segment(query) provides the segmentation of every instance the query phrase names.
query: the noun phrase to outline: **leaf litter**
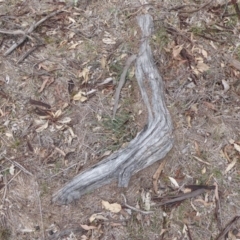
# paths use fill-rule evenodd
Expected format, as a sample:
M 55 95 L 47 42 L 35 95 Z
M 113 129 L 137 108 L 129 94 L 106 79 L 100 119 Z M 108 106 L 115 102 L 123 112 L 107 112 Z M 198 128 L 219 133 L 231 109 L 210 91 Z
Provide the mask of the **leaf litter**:
M 239 76 L 238 21 L 238 15 L 236 2 L 226 5 L 224 1 L 205 1 L 199 4 L 188 1 L 180 5 L 178 1 L 166 1 L 162 3 L 149 2 L 149 7 L 155 19 L 155 33 L 151 43 L 156 62 L 165 81 L 166 98 L 175 126 L 176 147 L 168 157 L 165 165 L 154 178 L 154 195 L 149 179 L 157 169 L 156 165 L 139 173 L 130 186 L 126 193 L 129 204 L 124 199 L 121 205 L 121 196 L 116 186 L 110 186 L 99 190 L 84 197 L 76 207 L 63 208 L 54 206 L 49 208 L 51 194 L 68 180 L 75 176 L 81 166 L 85 167 L 112 153 L 116 147 L 111 145 L 113 139 L 119 139 L 109 134 L 109 125 L 105 129 L 102 124 L 106 116 L 112 116 L 112 102 L 115 91 L 115 83 L 122 74 L 126 59 L 136 52 L 139 34 L 134 17 L 142 11 L 148 11 L 145 5 L 139 7 L 139 2 L 132 1 L 130 5 L 96 2 L 79 3 L 75 7 L 62 3 L 54 6 L 49 2 L 44 1 L 38 6 L 27 1 L 16 4 L 2 2 L 0 7 L 7 7 L 12 16 L 20 16 L 12 20 L 16 26 L 29 26 L 28 40 L 1 61 L 1 69 L 7 81 L 0 86 L 2 130 L 1 146 L 2 168 L 7 170 L 4 176 L 4 185 L 1 189 L 4 201 L 2 211 L 9 210 L 10 214 L 2 214 L 2 219 L 8 226 L 19 226 L 12 229 L 12 234 L 21 234 L 31 238 L 43 236 L 43 232 L 50 238 L 52 233 L 45 230 L 54 222 L 60 225 L 59 233 L 66 227 L 66 233 L 73 238 L 70 230 L 83 226 L 85 232 L 74 233 L 76 239 L 90 239 L 93 233 L 96 240 L 102 237 L 120 239 L 137 239 L 141 237 L 148 239 L 158 236 L 164 239 L 174 239 L 180 234 L 191 239 L 220 239 L 228 233 L 229 237 L 237 236 L 234 230 L 239 227 L 237 206 L 240 200 L 238 196 L 239 154 L 239 109 L 238 80 Z M 128 68 L 125 85 L 121 91 L 116 117 L 125 110 L 131 114 L 130 105 L 136 101 L 141 104 L 134 81 L 134 68 Z M 208 190 L 190 189 L 190 193 L 181 204 L 181 211 L 177 203 L 174 208 L 160 207 L 153 204 L 155 198 L 169 197 L 173 202 L 181 201 L 179 193 L 185 185 L 212 186 L 216 180 L 218 187 L 214 194 Z M 130 116 L 125 124 L 137 123 L 139 130 L 144 124 L 144 109 L 138 110 L 141 115 Z M 101 208 L 101 199 L 118 204 L 123 207 L 118 213 Z M 12 46 L 12 35 L 3 38 L 2 54 L 7 54 Z M 4 20 L 5 10 L 1 18 L 5 21 L 4 30 L 15 31 L 11 24 Z M 35 180 L 39 184 L 41 193 L 39 198 L 35 195 Z M 119 145 L 127 144 L 129 138 L 123 133 Z M 21 218 L 15 213 L 15 220 L 11 218 L 11 211 L 18 213 L 17 209 L 23 209 Z M 36 17 L 36 10 L 39 26 L 31 25 L 32 19 Z M 74 150 L 66 162 L 65 158 L 70 148 Z M 33 213 L 29 212 L 23 201 L 27 201 Z M 18 165 L 13 164 L 3 156 L 12 158 Z M 172 220 L 184 219 L 184 225 Z M 29 15 L 18 14 L 25 9 Z M 12 208 L 8 208 L 7 201 L 13 203 Z M 35 179 L 30 178 L 28 173 L 34 173 Z M 160 17 L 169 25 L 163 26 Z M 20 41 L 24 35 L 15 35 Z M 31 48 L 40 45 L 32 53 Z M 19 130 L 11 130 L 17 124 Z M 197 111 L 193 111 L 193 105 L 197 106 Z M 217 207 L 213 209 L 213 198 Z M 36 226 L 32 225 L 32 218 L 36 222 Z M 103 214 L 94 216 L 95 211 Z M 165 41 L 164 48 L 159 45 Z M 67 7 L 62 12 L 61 6 Z M 167 14 L 160 10 L 167 9 Z M 38 43 L 37 38 L 45 43 Z M 140 237 L 139 231 L 144 230 Z M 216 211 L 217 219 L 213 217 Z M 111 220 L 111 226 L 106 219 Z

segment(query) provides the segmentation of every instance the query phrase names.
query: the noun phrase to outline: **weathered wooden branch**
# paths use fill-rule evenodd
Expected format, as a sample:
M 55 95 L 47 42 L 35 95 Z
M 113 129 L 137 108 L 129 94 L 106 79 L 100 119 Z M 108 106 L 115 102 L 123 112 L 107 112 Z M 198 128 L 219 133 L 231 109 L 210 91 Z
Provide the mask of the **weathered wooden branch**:
M 153 21 L 151 16 L 147 14 L 137 17 L 138 23 L 142 31 L 141 45 L 136 60 L 136 76 L 143 100 L 147 108 L 148 114 L 148 121 L 143 129 L 129 144 L 125 149 L 122 149 L 108 157 L 102 161 L 81 173 L 57 192 L 53 195 L 53 201 L 62 204 L 67 204 L 79 198 L 83 195 L 112 181 L 118 179 L 118 187 L 127 187 L 130 179 L 132 175 L 159 160 L 165 157 L 172 147 L 173 145 L 172 127 L 171 118 L 164 101 L 164 91 L 163 82 L 155 64 L 149 43 L 149 39 L 153 30 Z

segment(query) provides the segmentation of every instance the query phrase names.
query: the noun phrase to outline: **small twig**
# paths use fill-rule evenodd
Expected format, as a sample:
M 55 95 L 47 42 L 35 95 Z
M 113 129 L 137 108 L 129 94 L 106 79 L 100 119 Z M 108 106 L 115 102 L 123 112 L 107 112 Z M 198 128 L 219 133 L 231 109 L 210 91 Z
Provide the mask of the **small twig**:
M 237 220 L 238 221 L 240 218 L 240 216 L 235 216 L 227 225 L 223 230 L 218 236 L 216 239 L 216 240 L 220 240 L 224 238 L 225 236 L 230 230 Z
M 139 212 L 143 214 L 151 214 L 155 212 L 152 211 L 144 211 L 131 206 L 127 204 L 126 198 L 124 194 L 121 194 L 124 200 L 124 206 L 137 212 Z
M 231 2 L 234 6 L 238 19 L 240 20 L 240 10 L 238 5 L 237 0 L 231 0 Z
M 33 176 L 33 174 L 27 170 L 21 165 L 15 161 L 13 161 L 14 166 L 15 165 L 21 170 L 27 174 L 30 174 L 28 175 Z
M 240 70 L 240 61 L 239 61 L 235 59 L 229 55 L 225 54 L 224 56 L 227 60 L 227 63 L 229 63 L 229 65 L 237 69 L 238 70 Z
M 33 52 L 40 46 L 44 45 L 42 44 L 43 45 L 38 45 L 33 47 L 30 49 L 25 53 L 18 59 L 17 64 L 21 63 L 24 59 L 25 59 Z
M 195 7 L 197 6 L 192 4 L 188 4 L 186 5 L 180 5 L 169 9 L 169 11 L 175 11 L 188 7 Z
M 193 240 L 191 234 L 190 229 L 188 225 L 189 224 L 186 224 L 187 228 L 187 232 L 189 240 Z
M 120 93 L 123 86 L 125 82 L 125 77 L 126 79 L 127 72 L 130 67 L 131 63 L 136 59 L 136 55 L 135 54 L 131 56 L 127 59 L 127 60 L 126 64 L 121 75 L 117 89 L 116 88 L 115 99 L 113 111 L 113 119 L 114 119 L 116 114 L 119 100 L 120 96 Z
M 79 164 L 80 163 L 76 163 L 72 165 L 57 173 L 50 177 L 51 179 L 66 171 L 75 166 Z
M 182 194 L 179 196 L 164 200 L 157 205 L 160 206 L 161 206 L 169 204 L 178 202 L 191 198 L 195 197 L 203 193 L 205 193 L 206 189 L 202 188 L 203 189 L 200 189 L 193 191 L 189 193 Z M 154 199 L 157 200 L 157 198 Z
M 211 165 L 211 164 L 205 161 L 204 161 L 200 158 L 196 156 L 193 156 L 193 158 L 202 163 L 206 164 L 207 165 Z
M 205 4 L 204 4 L 198 8 L 194 10 L 190 11 L 181 11 L 178 13 L 192 13 L 197 12 L 204 8 L 212 2 L 214 0 L 210 0 L 210 1 Z
M 27 170 L 21 165 L 17 162 L 16 161 L 12 161 L 12 160 L 5 156 L 3 157 L 5 158 L 9 161 L 14 165 L 27 174 L 30 174 L 28 175 L 33 176 L 33 174 Z
M 45 240 L 45 233 L 43 221 L 42 206 L 40 196 L 40 191 L 38 190 L 39 188 L 39 186 L 37 182 L 36 181 L 37 187 L 36 189 L 35 189 L 38 200 L 40 215 L 42 228 L 42 232 L 43 240 Z
M 218 187 L 218 186 L 216 182 L 214 183 L 215 187 L 215 200 L 216 206 L 215 211 L 217 222 L 217 224 L 219 231 L 222 231 L 222 227 L 221 214 L 221 209 L 219 196 Z
M 24 34 L 24 35 L 18 42 L 13 44 L 4 54 L 4 56 L 7 56 L 8 55 L 24 42 L 28 37 L 29 39 L 29 36 L 28 35 L 34 31 L 38 26 L 48 19 L 64 11 L 64 9 L 60 9 L 62 10 L 58 10 L 54 12 L 53 12 L 40 20 L 36 23 L 33 23 L 30 27 Z M 6 31 L 5 32 L 6 34 Z
M 3 203 L 6 197 L 7 187 L 13 180 L 14 179 L 19 175 L 22 170 L 20 170 L 5 184 L 4 188 L 5 186 L 4 194 L 2 200 Z
M 218 40 L 218 39 L 207 36 L 206 36 L 203 34 L 195 34 L 198 36 L 206 39 L 209 40 L 220 43 L 225 43 L 225 41 Z
M 25 32 L 21 30 L 8 30 L 0 29 L 0 33 L 4 34 L 13 35 L 25 35 Z
M 66 229 L 58 233 L 59 232 L 54 233 L 53 235 L 49 237 L 49 240 L 54 240 L 65 239 L 67 239 L 62 237 L 65 237 L 71 234 L 71 233 L 80 234 L 84 231 L 83 230 L 82 228 L 73 228 L 71 229 Z

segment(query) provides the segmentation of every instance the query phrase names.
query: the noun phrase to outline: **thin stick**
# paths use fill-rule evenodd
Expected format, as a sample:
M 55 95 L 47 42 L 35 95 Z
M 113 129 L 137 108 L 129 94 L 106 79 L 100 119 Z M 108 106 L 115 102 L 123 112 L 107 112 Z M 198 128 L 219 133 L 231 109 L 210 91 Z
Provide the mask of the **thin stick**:
M 216 239 L 216 240 L 220 240 L 224 238 L 226 234 L 230 231 L 233 226 L 240 218 L 240 216 L 235 216 L 226 226 L 223 230 L 218 236 Z
M 24 168 L 22 165 L 15 161 L 13 161 L 7 157 L 5 155 L 4 158 L 5 158 L 9 161 L 14 165 L 27 174 L 30 174 L 28 175 L 33 176 L 33 174 Z
M 2 200 L 3 203 L 4 201 L 6 196 L 7 188 L 7 187 L 13 180 L 15 178 L 19 175 L 22 170 L 20 170 L 9 180 L 10 181 L 6 183 L 4 187 L 5 187 L 4 194 Z
M 198 8 L 194 10 L 190 11 L 181 11 L 178 13 L 192 13 L 197 12 L 204 8 L 212 2 L 212 0 L 210 0 L 210 1 L 204 4 Z
M 205 193 L 205 189 L 199 189 L 194 191 L 193 191 L 189 193 L 182 194 L 179 196 L 164 200 L 157 205 L 160 206 L 161 206 L 169 204 L 174 203 L 185 200 L 191 198 L 195 197 L 203 193 Z
M 33 52 L 40 46 L 41 46 L 43 45 L 38 45 L 33 47 L 25 53 L 18 59 L 17 64 L 21 63 L 24 59 L 25 59 Z
M 125 195 L 123 194 L 121 194 L 124 200 L 124 205 L 128 208 L 133 210 L 137 212 L 139 212 L 143 214 L 151 214 L 155 212 L 151 211 L 144 211 L 131 206 L 127 204 Z
M 117 110 L 121 90 L 125 82 L 125 77 L 126 79 L 127 72 L 130 67 L 131 63 L 136 59 L 136 55 L 131 55 L 133 56 L 130 56 L 127 60 L 126 64 L 121 75 L 117 89 L 115 95 L 115 99 L 113 111 L 113 119 L 115 119 L 115 117 Z
M 205 161 L 204 161 L 200 158 L 196 156 L 193 156 L 193 158 L 202 163 L 206 164 L 207 165 L 211 165 L 211 164 Z
M 218 190 L 218 186 L 216 182 L 214 183 L 215 187 L 215 201 L 216 205 L 215 210 L 217 222 L 217 224 L 219 231 L 222 231 L 222 227 L 221 214 L 221 208 L 219 196 Z
M 4 56 L 7 56 L 8 55 L 24 42 L 28 37 L 29 39 L 29 36 L 28 35 L 34 31 L 38 26 L 48 19 L 64 11 L 64 9 L 60 9 L 62 10 L 58 10 L 54 12 L 53 12 L 40 20 L 36 23 L 33 23 L 30 27 L 25 33 L 23 37 L 16 43 L 13 44 L 4 54 Z
M 39 188 L 39 186 L 36 180 L 37 187 L 36 192 L 37 198 L 38 196 L 38 200 L 40 215 L 41 220 L 42 230 L 43 240 L 45 239 L 45 233 L 43 221 L 42 206 L 40 196 L 40 191 L 38 190 Z
M 0 33 L 4 34 L 13 35 L 25 35 L 25 32 L 21 30 L 8 30 L 0 29 Z

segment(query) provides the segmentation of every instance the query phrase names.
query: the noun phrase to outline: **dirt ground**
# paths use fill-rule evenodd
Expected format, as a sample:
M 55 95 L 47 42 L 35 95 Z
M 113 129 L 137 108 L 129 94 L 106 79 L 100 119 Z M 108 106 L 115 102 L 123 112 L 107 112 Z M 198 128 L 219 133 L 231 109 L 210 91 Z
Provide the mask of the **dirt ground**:
M 145 239 L 240 239 L 238 219 L 240 215 L 239 181 L 240 177 L 240 109 L 239 105 L 240 91 L 240 14 L 236 1 L 159 0 L 153 1 L 136 0 L 132 1 L 114 0 L 79 1 L 33 0 L 1 0 L 0 5 L 0 122 L 0 191 L 1 196 L 0 215 L 0 239 L 47 239 L 51 240 L 130 239 L 136 240 Z M 174 125 L 174 146 L 165 159 L 166 163 L 157 183 L 157 190 L 153 188 L 153 176 L 161 161 L 141 171 L 132 177 L 128 189 L 118 188 L 115 182 L 91 192 L 72 204 L 61 206 L 52 203 L 52 195 L 79 173 L 126 145 L 144 126 L 147 116 L 134 74 L 134 65 L 129 69 L 125 85 L 122 90 L 116 120 L 112 120 L 115 90 L 128 57 L 138 52 L 141 33 L 136 21 L 136 16 L 150 13 L 154 20 L 154 33 L 151 39 L 151 46 L 156 64 L 164 81 L 166 102 Z M 213 190 L 207 190 L 203 193 L 181 202 L 160 206 L 162 200 L 187 191 L 187 184 L 201 187 L 214 186 Z M 107 210 L 102 201 L 115 204 L 122 208 L 116 213 L 113 208 Z M 136 209 L 126 207 L 122 193 L 126 198 L 127 204 Z M 35 29 L 30 27 L 45 18 Z M 16 44 L 11 53 L 7 51 Z M 220 235 L 227 225 L 226 232 Z M 150 201 L 145 199 L 150 195 Z

